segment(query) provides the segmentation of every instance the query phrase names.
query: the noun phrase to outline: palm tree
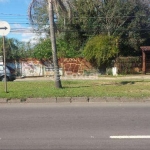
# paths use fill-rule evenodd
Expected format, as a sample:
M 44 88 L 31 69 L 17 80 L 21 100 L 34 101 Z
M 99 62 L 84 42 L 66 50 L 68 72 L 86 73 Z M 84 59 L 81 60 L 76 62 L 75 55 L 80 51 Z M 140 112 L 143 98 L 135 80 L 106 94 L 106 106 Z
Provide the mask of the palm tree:
M 54 70 L 54 74 L 55 84 L 56 88 L 62 88 L 59 72 L 58 62 L 57 53 L 56 40 L 55 36 L 54 21 L 54 10 L 55 8 L 55 12 L 58 18 L 60 14 L 61 11 L 61 16 L 63 12 L 64 16 L 66 16 L 67 12 L 71 18 L 69 11 L 70 13 L 69 5 L 70 7 L 70 2 L 67 0 L 32 0 L 29 7 L 29 17 L 31 22 L 34 22 L 34 18 L 32 16 L 32 11 L 36 5 L 38 5 L 41 1 L 43 2 L 47 2 L 49 5 L 48 10 L 49 14 L 50 30 L 50 34 L 52 46 L 53 58 Z
M 49 13 L 50 29 L 51 41 L 52 47 L 53 59 L 54 69 L 55 85 L 57 88 L 62 88 L 60 77 L 59 73 L 58 60 L 57 55 L 56 40 L 55 35 L 54 22 L 54 18 L 53 7 L 52 0 L 48 0 L 49 6 Z

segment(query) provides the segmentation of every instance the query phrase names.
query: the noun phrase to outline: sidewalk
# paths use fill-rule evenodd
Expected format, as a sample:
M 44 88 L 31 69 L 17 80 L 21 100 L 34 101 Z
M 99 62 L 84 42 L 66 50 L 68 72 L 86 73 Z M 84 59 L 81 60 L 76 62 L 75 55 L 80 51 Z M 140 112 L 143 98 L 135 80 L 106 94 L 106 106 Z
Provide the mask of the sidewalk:
M 60 79 L 63 80 L 119 80 L 117 79 L 121 80 L 128 79 L 128 80 L 133 79 L 131 80 L 135 79 L 139 79 L 142 80 L 146 79 L 150 79 L 150 75 L 145 75 L 141 74 L 143 75 L 139 74 L 141 75 L 134 75 L 118 76 L 102 76 L 104 75 L 100 76 L 93 76 L 95 75 L 91 76 L 61 76 Z M 40 81 L 45 80 L 54 80 L 54 77 L 28 77 L 22 78 L 18 77 L 15 81 L 30 81 L 39 80 L 37 81 L 42 80 Z

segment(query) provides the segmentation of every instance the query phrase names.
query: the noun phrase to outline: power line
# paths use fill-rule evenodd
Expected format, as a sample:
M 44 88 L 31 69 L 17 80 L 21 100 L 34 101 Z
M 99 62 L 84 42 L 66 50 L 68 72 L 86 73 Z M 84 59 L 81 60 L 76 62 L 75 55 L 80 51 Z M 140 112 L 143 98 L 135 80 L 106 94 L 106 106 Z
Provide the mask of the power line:
M 10 14 L 0 13 L 0 15 L 11 16 L 27 16 L 29 15 L 21 14 Z
M 17 25 L 18 23 L 18 25 L 22 24 L 26 25 L 30 25 L 30 23 L 24 21 L 18 22 L 10 22 L 6 20 L 4 21 L 6 21 L 10 24 L 13 25 Z
M 45 32 L 39 31 L 35 31 L 26 29 L 14 29 L 9 32 L 14 33 L 47 33 Z M 130 30 L 123 29 L 125 30 L 121 29 L 123 30 L 116 30 L 119 31 L 128 31 L 126 32 L 135 31 L 150 31 L 150 29 L 128 29 Z M 86 32 L 82 30 L 83 31 L 71 30 L 59 30 L 59 32 Z M 87 30 L 90 32 L 94 32 L 98 30 L 96 30 Z M 108 32 L 105 30 L 106 31 L 101 31 L 101 30 L 98 32 Z
M 94 17 L 86 16 L 86 17 L 72 16 L 72 18 L 83 18 L 81 19 L 88 18 L 115 18 L 128 17 L 126 18 L 130 17 L 135 18 L 138 16 L 131 16 L 125 15 L 123 16 L 118 16 L 108 17 L 110 16 L 106 17 L 98 16 Z M 0 13 L 0 15 L 9 16 L 27 16 L 28 18 L 28 15 L 22 14 L 10 14 Z M 140 15 L 140 17 L 146 17 L 146 15 Z M 70 17 L 66 17 L 64 18 L 68 18 Z
M 26 17 L 29 15 L 21 14 L 10 14 L 0 13 L 0 18 L 2 19 L 4 16 L 6 19 L 15 20 L 17 19 L 19 21 L 15 22 L 11 21 L 8 23 L 13 25 L 14 24 L 32 25 L 31 24 L 31 23 L 27 21 L 29 19 L 27 18 L 23 18 L 24 16 Z M 110 19 L 108 18 L 114 18 L 127 17 L 136 18 L 136 16 L 121 16 L 105 17 L 97 16 L 95 17 L 72 17 L 75 19 L 93 19 L 99 18 L 101 19 L 106 18 Z M 10 31 L 13 32 L 21 32 L 29 29 L 26 28 L 19 29 L 17 28 L 12 28 L 14 29 Z M 150 29 L 132 29 L 128 30 L 124 29 L 124 31 L 150 31 Z M 66 31 L 62 30 L 62 32 L 77 32 L 76 30 L 72 31 L 74 30 L 68 30 Z M 97 24 L 99 25 L 93 25 L 90 27 L 98 27 L 101 25 Z M 39 24 L 45 26 L 50 24 L 41 24 L 43 23 Z M 141 17 L 146 17 L 145 15 L 141 15 Z M 123 31 L 123 29 L 121 30 L 117 30 L 119 31 Z M 33 34 L 33 31 L 29 31 L 27 32 L 32 32 Z M 37 24 L 32 24 L 33 26 Z M 60 25 L 58 24 L 57 24 L 55 25 Z M 69 25 L 68 23 L 67 25 Z M 92 29 L 91 31 L 93 31 Z

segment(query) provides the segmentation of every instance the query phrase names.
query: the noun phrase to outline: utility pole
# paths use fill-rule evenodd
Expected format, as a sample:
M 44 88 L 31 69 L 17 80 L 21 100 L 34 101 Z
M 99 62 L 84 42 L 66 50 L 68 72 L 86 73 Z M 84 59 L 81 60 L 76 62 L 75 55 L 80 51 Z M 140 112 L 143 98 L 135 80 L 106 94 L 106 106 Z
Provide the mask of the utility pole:
M 48 0 L 49 8 L 49 14 L 50 30 L 50 36 L 52 47 L 53 62 L 54 68 L 54 76 L 55 84 L 56 88 L 62 88 L 60 77 L 58 63 L 57 51 L 56 42 L 55 32 L 54 23 L 54 19 L 53 4 L 53 0 Z

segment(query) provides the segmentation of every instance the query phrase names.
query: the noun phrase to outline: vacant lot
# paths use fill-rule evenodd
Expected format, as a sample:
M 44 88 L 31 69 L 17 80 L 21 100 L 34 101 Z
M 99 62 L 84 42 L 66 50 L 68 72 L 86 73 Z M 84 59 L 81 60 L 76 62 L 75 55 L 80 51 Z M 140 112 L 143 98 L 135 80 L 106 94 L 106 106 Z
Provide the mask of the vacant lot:
M 131 79 L 124 78 L 120 79 L 109 79 L 105 80 L 100 78 L 99 79 L 93 80 L 62 80 L 63 89 L 56 89 L 54 85 L 54 81 L 44 80 L 33 80 L 28 81 L 10 82 L 7 83 L 8 87 L 8 93 L 5 93 L 4 82 L 0 82 L 0 98 L 34 98 L 43 97 L 41 98 L 48 97 L 118 97 L 137 98 L 141 98 L 150 97 L 150 80 L 148 79 Z

